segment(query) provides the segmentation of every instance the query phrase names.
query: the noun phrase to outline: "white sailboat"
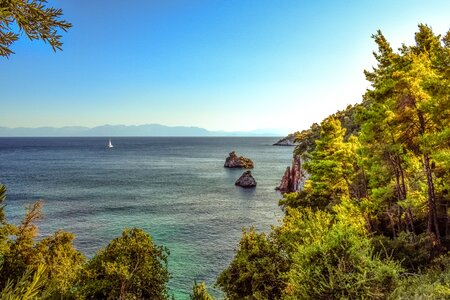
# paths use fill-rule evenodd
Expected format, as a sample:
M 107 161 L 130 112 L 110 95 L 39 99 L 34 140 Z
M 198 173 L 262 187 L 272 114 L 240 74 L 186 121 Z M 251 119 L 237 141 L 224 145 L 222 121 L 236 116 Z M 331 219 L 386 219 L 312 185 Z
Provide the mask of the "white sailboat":
M 114 146 L 112 144 L 111 139 L 109 139 L 109 142 L 107 146 L 109 148 L 113 148 Z

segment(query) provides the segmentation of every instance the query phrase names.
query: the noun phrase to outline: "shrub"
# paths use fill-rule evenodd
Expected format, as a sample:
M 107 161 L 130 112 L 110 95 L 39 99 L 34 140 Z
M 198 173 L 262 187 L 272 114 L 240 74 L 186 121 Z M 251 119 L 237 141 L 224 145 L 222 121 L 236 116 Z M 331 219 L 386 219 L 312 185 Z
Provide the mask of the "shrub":
M 110 299 L 167 299 L 168 297 L 166 285 L 169 279 L 169 274 L 167 267 L 168 250 L 163 247 L 154 245 L 151 237 L 141 229 L 125 229 L 121 236 L 112 240 L 107 247 L 99 251 L 87 264 L 83 271 L 76 290 L 77 296 L 81 298 Z
M 288 265 L 287 260 L 283 253 L 273 238 L 267 236 L 263 233 L 258 233 L 252 228 L 248 231 L 244 231 L 234 258 L 228 267 L 218 277 L 217 284 L 225 293 L 228 299 L 279 299 L 284 288 L 285 284 L 281 275 L 287 271 Z
M 350 299 L 367 298 L 378 299 L 385 298 L 395 287 L 396 279 L 401 268 L 395 263 L 389 260 L 383 261 L 377 256 L 373 254 L 369 239 L 360 234 L 357 229 L 353 228 L 347 224 L 337 223 L 326 233 L 323 239 L 309 244 L 299 245 L 293 256 L 293 260 L 290 272 L 286 276 L 288 284 L 285 290 L 287 299 Z

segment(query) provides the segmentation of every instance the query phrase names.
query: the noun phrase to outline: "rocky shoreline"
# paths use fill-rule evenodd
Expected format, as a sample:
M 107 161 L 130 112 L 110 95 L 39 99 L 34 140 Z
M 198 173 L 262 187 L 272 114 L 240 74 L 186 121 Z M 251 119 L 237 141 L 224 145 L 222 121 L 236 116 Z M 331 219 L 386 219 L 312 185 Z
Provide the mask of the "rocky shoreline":
M 281 139 L 272 145 L 275 146 L 295 146 L 298 144 L 295 142 L 296 136 L 295 138 L 295 134 L 289 134 L 289 135 Z

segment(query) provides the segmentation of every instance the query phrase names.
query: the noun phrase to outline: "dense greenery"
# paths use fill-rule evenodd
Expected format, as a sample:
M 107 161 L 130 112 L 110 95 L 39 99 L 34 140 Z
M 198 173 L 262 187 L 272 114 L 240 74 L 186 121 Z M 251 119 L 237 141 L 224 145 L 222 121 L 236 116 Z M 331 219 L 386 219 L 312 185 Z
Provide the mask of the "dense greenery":
M 403 45 L 396 53 L 380 31 L 373 36 L 379 50 L 374 53 L 378 65 L 364 74 L 373 87 L 366 92 L 360 105 L 351 106 L 327 118 L 320 124 L 313 124 L 310 129 L 296 133 L 297 146 L 293 155 L 301 155 L 304 162 L 303 167 L 307 174 L 302 191 L 284 195 L 280 203 L 286 213 L 282 223 L 267 236 L 253 231 L 245 232 L 231 264 L 219 277 L 218 284 L 230 299 L 353 299 L 358 298 L 381 299 L 450 299 L 450 227 L 449 216 L 450 194 L 450 31 L 442 37 L 433 33 L 430 27 L 420 24 L 415 37 L 415 44 L 410 46 Z M 268 285 L 276 292 L 271 294 Z
M 92 258 L 82 270 L 78 285 L 80 294 L 87 298 L 100 299 L 106 298 L 111 299 L 167 299 L 167 294 L 165 286 L 169 278 L 167 267 L 167 252 L 165 248 L 154 245 L 150 236 L 140 229 L 126 229 L 119 238 L 113 239 L 106 248 L 99 251 L 97 255 Z
M 19 39 L 20 33 L 24 32 L 30 40 L 41 40 L 50 45 L 54 51 L 62 49 L 61 35 L 59 35 L 58 30 L 67 31 L 72 25 L 68 22 L 61 19 L 62 14 L 62 10 L 46 6 L 46 0 L 0 0 L 0 56 L 7 57 L 14 53 L 11 49 L 11 45 Z
M 285 286 L 284 282 L 281 276 L 287 269 L 288 264 L 284 254 L 273 238 L 262 233 L 257 233 L 252 227 L 248 232 L 244 232 L 234 259 L 229 266 L 219 277 L 217 281 L 218 285 L 226 292 L 227 296 L 233 299 L 272 299 L 279 298 Z
M 41 217 L 42 202 L 39 201 L 28 207 L 26 215 L 20 225 L 16 226 L 8 223 L 4 214 L 4 203 L 6 199 L 6 189 L 4 185 L 0 185 L 0 279 L 1 299 L 168 299 L 167 284 L 169 277 L 167 266 L 168 249 L 154 245 L 150 236 L 140 229 L 125 229 L 121 236 L 111 241 L 105 248 L 100 250 L 91 260 L 87 261 L 81 253 L 75 249 L 73 245 L 74 235 L 67 232 L 59 231 L 48 237 L 36 242 L 37 230 L 35 221 Z

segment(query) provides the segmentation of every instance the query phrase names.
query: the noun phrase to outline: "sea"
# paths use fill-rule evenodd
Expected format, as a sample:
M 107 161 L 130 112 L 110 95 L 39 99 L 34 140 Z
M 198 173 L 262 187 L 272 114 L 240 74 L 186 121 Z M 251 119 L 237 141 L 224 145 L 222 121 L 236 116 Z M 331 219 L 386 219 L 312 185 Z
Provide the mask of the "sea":
M 107 149 L 108 138 L 100 137 L 52 138 L 0 138 L 0 182 L 6 185 L 8 189 L 6 212 L 9 223 L 19 223 L 24 214 L 26 205 L 40 199 L 44 200 L 43 219 L 38 222 L 40 239 L 58 230 L 70 231 L 76 235 L 75 246 L 89 258 L 114 238 L 119 236 L 124 228 L 139 227 L 149 233 L 156 244 L 168 247 L 170 251 L 168 268 L 170 272 L 169 293 L 177 299 L 188 299 L 194 282 L 205 281 L 212 294 L 221 299 L 223 294 L 214 286 L 217 277 L 229 264 L 238 245 L 243 228 L 255 227 L 259 231 L 268 232 L 283 216 L 278 204 L 281 195 L 274 190 L 292 159 L 292 148 L 272 146 L 278 137 L 112 137 L 113 149 Z M 222 167 L 230 151 L 253 159 L 255 166 L 252 173 L 258 184 L 255 189 L 244 189 L 233 184 L 243 174 L 243 169 L 229 169 Z

